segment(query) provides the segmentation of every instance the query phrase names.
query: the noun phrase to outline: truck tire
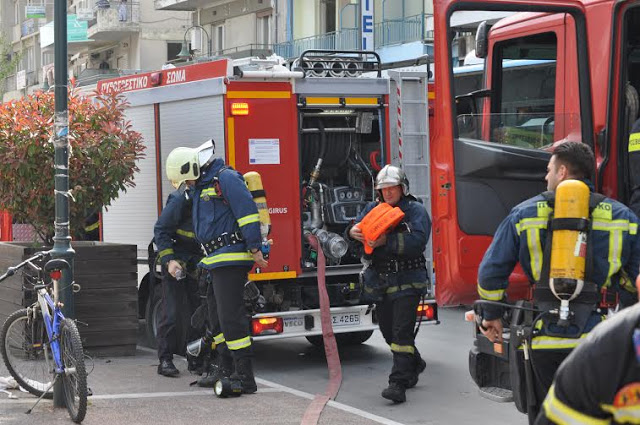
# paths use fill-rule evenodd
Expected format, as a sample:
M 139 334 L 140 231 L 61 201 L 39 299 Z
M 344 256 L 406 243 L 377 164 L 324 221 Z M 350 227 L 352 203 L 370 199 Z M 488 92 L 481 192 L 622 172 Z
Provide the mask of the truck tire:
M 148 345 L 152 348 L 157 348 L 157 341 L 156 337 L 160 311 L 160 301 L 161 303 L 160 291 L 155 288 L 150 288 L 149 294 L 145 310 L 145 317 L 146 321 L 145 330 L 146 338 Z
M 150 290 L 145 312 L 146 326 L 145 332 L 148 344 L 151 348 L 157 348 L 157 333 L 160 315 L 161 294 L 159 286 Z M 187 340 L 190 327 L 190 316 L 188 303 L 183 299 L 178 307 L 179 314 L 176 320 L 176 341 L 175 354 L 184 355 L 186 351 Z
M 373 329 L 368 331 L 362 331 L 346 333 L 337 334 L 335 335 L 337 344 L 340 346 L 349 346 L 358 345 L 363 343 L 369 339 L 373 333 Z M 306 338 L 310 343 L 316 347 L 320 348 L 324 348 L 323 335 L 314 335 L 312 336 L 307 336 Z

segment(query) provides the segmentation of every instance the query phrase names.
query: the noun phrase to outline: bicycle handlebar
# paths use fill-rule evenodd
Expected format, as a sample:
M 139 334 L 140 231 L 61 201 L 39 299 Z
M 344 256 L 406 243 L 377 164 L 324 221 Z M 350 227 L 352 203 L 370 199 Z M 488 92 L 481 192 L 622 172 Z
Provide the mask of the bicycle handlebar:
M 33 256 L 14 266 L 8 268 L 6 272 L 0 277 L 0 282 L 1 282 L 8 278 L 12 276 L 19 270 L 28 264 L 33 270 L 41 271 L 41 268 L 33 264 L 32 261 L 42 258 L 50 254 L 50 251 L 42 251 L 38 252 Z

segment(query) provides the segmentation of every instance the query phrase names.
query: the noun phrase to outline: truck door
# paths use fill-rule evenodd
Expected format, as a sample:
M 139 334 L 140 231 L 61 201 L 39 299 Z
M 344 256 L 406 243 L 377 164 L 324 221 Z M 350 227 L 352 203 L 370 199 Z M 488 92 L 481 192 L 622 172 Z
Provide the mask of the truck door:
M 608 93 L 608 102 L 607 131 L 596 126 L 596 133 L 608 136 L 606 142 L 601 145 L 602 160 L 599 172 L 601 189 L 603 193 L 627 203 L 636 214 L 640 214 L 640 139 L 634 135 L 640 132 L 640 124 L 634 125 L 638 119 L 640 104 L 639 98 L 640 86 L 640 5 L 636 2 L 619 2 L 612 5 L 613 11 L 609 15 L 613 14 L 612 51 L 603 53 L 603 61 L 611 57 L 611 78 L 603 78 L 609 86 L 603 88 L 602 93 Z
M 593 146 L 590 93 L 583 5 L 577 1 L 533 1 L 526 4 L 526 11 L 539 13 L 522 13 L 523 4 L 510 1 L 465 2 L 453 0 L 434 2 L 435 32 L 435 127 L 431 143 L 432 170 L 434 260 L 437 279 L 436 291 L 439 305 L 465 304 L 477 299 L 476 287 L 477 269 L 497 227 L 515 205 L 546 189 L 544 178 L 552 144 L 567 137 L 581 140 Z M 484 90 L 459 95 L 453 77 L 453 67 L 460 65 L 458 58 L 464 58 L 465 52 L 459 51 L 460 39 L 475 31 L 480 21 L 485 21 L 490 29 L 486 34 Z M 510 298 L 526 296 L 528 279 L 518 267 L 510 279 Z M 574 87 L 578 97 L 574 111 L 566 105 L 567 84 Z M 566 45 L 567 34 L 579 41 L 570 48 Z M 570 76 L 568 63 L 574 68 Z

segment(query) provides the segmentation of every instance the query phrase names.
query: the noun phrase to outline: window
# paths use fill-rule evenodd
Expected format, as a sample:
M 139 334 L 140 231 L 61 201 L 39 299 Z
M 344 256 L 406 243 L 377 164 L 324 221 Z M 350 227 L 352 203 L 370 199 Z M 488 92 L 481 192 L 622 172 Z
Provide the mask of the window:
M 30 72 L 34 71 L 36 66 L 35 61 L 35 50 L 34 46 L 31 46 L 26 49 L 26 72 Z
M 215 55 L 219 55 L 223 54 L 224 46 L 224 25 L 215 25 L 213 28 L 213 46 Z
M 167 61 L 172 61 L 178 59 L 177 55 L 179 54 L 182 48 L 182 42 L 167 42 Z
M 574 122 L 577 114 L 556 114 L 556 94 L 557 38 L 555 33 L 551 32 L 512 39 L 495 43 L 489 65 L 492 69 L 490 86 L 488 90 L 479 90 L 481 81 L 474 77 L 475 72 L 464 72 L 464 67 L 459 68 L 454 77 L 457 102 L 457 123 L 459 136 L 532 149 L 548 148 L 553 142 L 562 137 L 555 137 L 557 127 L 564 128 L 566 122 Z M 483 110 L 491 113 L 483 115 Z
M 266 15 L 264 16 L 258 16 L 257 19 L 256 40 L 257 44 L 262 45 L 266 45 L 270 44 L 270 35 L 271 19 L 271 15 Z

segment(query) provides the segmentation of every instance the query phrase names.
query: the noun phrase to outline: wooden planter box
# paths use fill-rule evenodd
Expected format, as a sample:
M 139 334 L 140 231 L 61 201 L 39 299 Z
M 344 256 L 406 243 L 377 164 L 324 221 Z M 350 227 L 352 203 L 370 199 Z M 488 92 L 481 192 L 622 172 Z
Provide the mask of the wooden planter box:
M 72 242 L 72 246 L 75 251 L 74 264 L 74 281 L 82 287 L 79 292 L 74 294 L 75 312 L 85 351 L 91 356 L 111 356 L 134 355 L 136 350 L 138 323 L 137 269 L 137 253 L 136 246 L 98 242 Z M 0 324 L 15 310 L 30 305 L 34 300 L 32 291 L 24 291 L 22 287 L 22 274 L 20 273 L 0 283 Z M 34 248 L 33 244 L 14 242 L 0 244 L 0 275 L 9 267 L 16 264 L 46 247 Z

